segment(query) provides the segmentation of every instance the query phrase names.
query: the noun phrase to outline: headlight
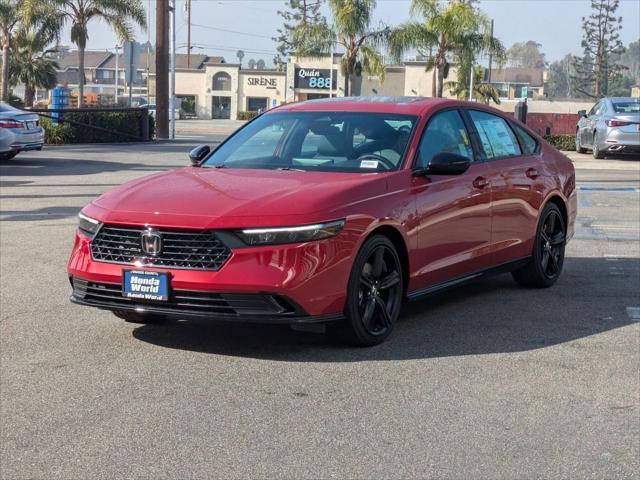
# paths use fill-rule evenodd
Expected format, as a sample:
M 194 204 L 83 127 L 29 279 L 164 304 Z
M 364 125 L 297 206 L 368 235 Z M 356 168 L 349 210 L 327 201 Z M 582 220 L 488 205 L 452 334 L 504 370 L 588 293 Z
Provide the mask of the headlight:
M 260 245 L 267 245 L 293 243 L 300 243 L 323 239 L 336 235 L 344 228 L 345 220 L 339 220 L 325 223 L 311 225 L 288 227 L 266 228 L 247 229 L 236 232 L 244 243 L 251 246 Z
M 90 237 L 93 237 L 97 232 L 101 226 L 100 222 L 85 215 L 81 213 L 78 214 L 79 220 L 78 228 L 81 232 Z

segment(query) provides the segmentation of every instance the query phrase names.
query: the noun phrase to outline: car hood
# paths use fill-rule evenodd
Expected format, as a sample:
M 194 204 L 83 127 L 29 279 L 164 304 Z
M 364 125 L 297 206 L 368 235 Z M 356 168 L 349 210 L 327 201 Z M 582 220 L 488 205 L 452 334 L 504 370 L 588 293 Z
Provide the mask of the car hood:
M 312 222 L 331 219 L 333 214 L 342 207 L 369 197 L 385 194 L 386 182 L 383 174 L 334 173 L 269 170 L 226 169 L 188 167 L 153 175 L 129 182 L 109 191 L 94 201 L 84 211 L 104 222 L 146 224 L 165 226 L 205 228 L 229 228 L 245 226 L 267 226 L 293 222 Z

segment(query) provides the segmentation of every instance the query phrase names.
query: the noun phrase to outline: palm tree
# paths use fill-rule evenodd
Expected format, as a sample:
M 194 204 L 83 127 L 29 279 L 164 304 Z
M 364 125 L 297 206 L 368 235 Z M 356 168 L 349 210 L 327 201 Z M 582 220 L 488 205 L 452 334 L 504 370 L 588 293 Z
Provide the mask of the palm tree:
M 0 0 L 0 43 L 2 47 L 2 67 L 0 77 L 0 100 L 7 101 L 9 97 L 9 74 L 14 37 L 21 31 L 36 28 L 42 37 L 52 40 L 57 37 L 61 27 L 60 17 L 45 3 L 41 0 Z M 46 47 L 46 44 L 41 47 Z
M 84 63 L 86 44 L 88 37 L 88 25 L 91 20 L 99 18 L 107 23 L 115 32 L 120 42 L 129 41 L 134 38 L 134 23 L 146 29 L 146 20 L 142 0 L 49 0 L 63 18 L 65 22 L 69 22 L 71 26 L 71 41 L 77 45 L 79 54 L 79 96 L 78 107 L 83 107 L 84 82 Z M 35 2 L 44 0 L 31 0 Z
M 500 104 L 499 93 L 495 87 L 490 84 L 483 81 L 485 69 L 480 65 L 474 67 L 473 99 L 488 104 L 491 100 L 496 104 Z M 451 94 L 462 100 L 469 99 L 469 89 L 471 69 L 470 66 L 459 66 L 457 73 L 457 80 L 454 82 L 448 82 L 445 84 L 450 90 Z
M 22 30 L 17 32 L 14 38 L 9 73 L 9 77 L 11 85 L 23 84 L 25 88 L 24 104 L 28 107 L 33 106 L 35 88 L 53 88 L 56 83 L 58 64 L 51 55 L 57 50 L 53 49 L 46 50 L 46 47 L 55 39 L 53 35 L 44 31 L 42 25 L 39 29 Z
M 504 47 L 500 41 L 490 35 L 489 21 L 485 14 L 473 6 L 473 2 L 469 0 L 451 0 L 446 4 L 442 4 L 437 0 L 411 0 L 410 15 L 424 18 L 422 22 L 408 22 L 396 29 L 389 38 L 390 53 L 394 59 L 399 60 L 406 51 L 415 48 L 422 54 L 428 57 L 427 70 L 434 69 L 434 96 L 443 97 L 445 72 L 452 57 L 465 55 L 473 57 L 484 51 L 490 51 L 498 57 L 504 56 Z
M 9 72 L 10 52 L 12 40 L 15 30 L 22 17 L 22 13 L 17 0 L 0 0 L 0 42 L 2 49 L 2 64 L 0 78 L 0 100 L 6 102 L 9 97 Z
M 295 54 L 299 57 L 307 56 L 316 57 L 328 55 L 333 51 L 333 46 L 337 45 L 345 50 L 341 60 L 341 71 L 345 78 L 344 92 L 345 96 L 350 95 L 352 74 L 360 75 L 361 70 L 384 79 L 385 68 L 383 56 L 377 49 L 385 44 L 390 30 L 383 26 L 377 29 L 371 29 L 372 15 L 376 5 L 376 0 L 328 0 L 329 7 L 333 18 L 333 26 L 322 23 L 308 23 L 300 25 L 294 32 L 294 39 L 293 44 L 297 46 Z

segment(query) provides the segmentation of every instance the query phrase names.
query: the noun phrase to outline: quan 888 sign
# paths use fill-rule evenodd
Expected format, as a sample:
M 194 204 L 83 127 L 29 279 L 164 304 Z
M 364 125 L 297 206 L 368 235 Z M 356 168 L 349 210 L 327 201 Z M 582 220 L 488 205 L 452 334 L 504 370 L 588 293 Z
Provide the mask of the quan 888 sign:
M 330 90 L 332 86 L 331 73 L 329 69 L 296 68 L 295 71 L 295 76 L 294 87 L 297 88 L 322 89 Z M 333 70 L 333 89 L 336 88 L 337 71 Z

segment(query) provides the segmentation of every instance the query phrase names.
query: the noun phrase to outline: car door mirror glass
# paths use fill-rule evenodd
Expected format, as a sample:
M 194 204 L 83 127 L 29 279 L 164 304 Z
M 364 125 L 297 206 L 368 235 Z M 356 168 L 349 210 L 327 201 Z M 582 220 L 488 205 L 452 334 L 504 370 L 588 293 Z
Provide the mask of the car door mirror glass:
M 454 175 L 461 174 L 467 171 L 471 163 L 470 159 L 464 156 L 453 153 L 443 152 L 436 155 L 429 161 L 427 170 L 429 174 L 440 175 Z
M 189 156 L 192 166 L 198 166 L 210 152 L 210 147 L 207 145 L 200 145 L 193 149 L 189 152 Z

